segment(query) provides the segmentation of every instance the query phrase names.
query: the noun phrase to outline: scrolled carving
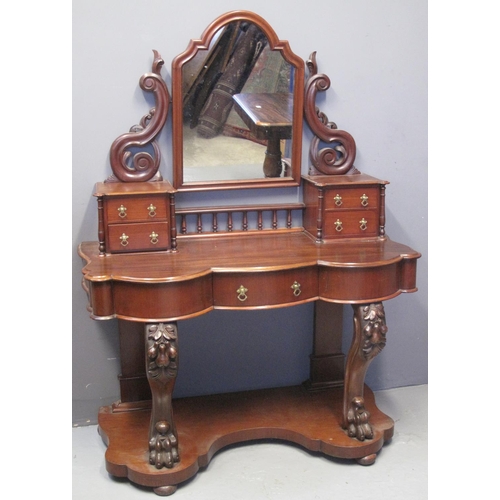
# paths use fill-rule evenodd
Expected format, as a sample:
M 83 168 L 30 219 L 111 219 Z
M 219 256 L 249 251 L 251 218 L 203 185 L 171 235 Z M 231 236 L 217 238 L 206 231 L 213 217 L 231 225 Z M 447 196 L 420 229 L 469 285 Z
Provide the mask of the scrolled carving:
M 170 96 L 166 85 L 159 72 L 164 62 L 158 52 L 154 50 L 154 59 L 151 73 L 146 73 L 140 78 L 139 85 L 143 90 L 154 94 L 156 105 L 141 120 L 140 125 L 134 125 L 129 132 L 118 137 L 112 144 L 110 150 L 110 163 L 114 175 L 107 181 L 140 182 L 151 180 L 156 176 L 159 181 L 162 177 L 157 175 L 161 158 L 160 150 L 155 139 L 163 127 L 167 118 Z M 143 149 L 150 144 L 153 150 L 153 154 Z M 139 151 L 133 154 L 131 149 L 136 147 Z
M 330 87 L 330 80 L 327 75 L 318 73 L 318 69 L 316 61 L 316 52 L 314 51 L 306 62 L 309 72 L 309 76 L 305 86 L 305 95 L 304 108 L 305 118 L 314 135 L 310 145 L 310 158 L 312 165 L 310 169 L 310 175 L 324 174 L 329 175 L 353 174 L 359 172 L 354 166 L 356 147 L 354 139 L 348 132 L 338 129 L 335 123 L 329 121 L 327 116 L 317 108 L 315 103 L 317 93 L 325 91 Z M 332 145 L 329 147 L 319 149 L 320 141 Z

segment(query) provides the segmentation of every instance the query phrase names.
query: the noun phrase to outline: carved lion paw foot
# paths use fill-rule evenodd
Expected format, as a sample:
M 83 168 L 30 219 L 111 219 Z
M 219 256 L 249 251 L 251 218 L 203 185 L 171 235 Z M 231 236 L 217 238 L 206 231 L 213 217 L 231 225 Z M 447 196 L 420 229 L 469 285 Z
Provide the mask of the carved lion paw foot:
M 150 455 L 149 459 L 150 463 L 158 469 L 163 467 L 172 468 L 176 462 L 180 460 L 178 452 L 177 439 L 174 433 L 170 431 L 170 424 L 164 420 L 156 423 L 155 427 L 156 433 L 151 439 L 149 443 Z
M 369 422 L 370 414 L 364 407 L 364 399 L 361 397 L 356 397 L 351 400 L 351 405 L 348 411 L 347 417 L 348 423 L 347 431 L 349 436 L 362 441 L 373 438 L 373 430 Z

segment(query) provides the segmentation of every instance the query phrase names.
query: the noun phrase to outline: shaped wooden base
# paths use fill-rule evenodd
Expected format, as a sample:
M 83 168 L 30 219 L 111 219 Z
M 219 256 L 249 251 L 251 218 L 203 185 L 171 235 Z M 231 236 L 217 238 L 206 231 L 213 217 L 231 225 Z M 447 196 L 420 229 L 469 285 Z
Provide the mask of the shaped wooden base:
M 113 476 L 126 477 L 134 483 L 153 488 L 158 495 L 166 496 L 175 492 L 177 485 L 194 476 L 200 468 L 206 467 L 217 451 L 231 444 L 262 439 L 275 439 L 293 442 L 309 450 L 340 458 L 353 459 L 364 465 L 373 463 L 384 442 L 393 437 L 394 421 L 377 409 L 372 390 L 365 386 L 364 391 L 365 408 L 371 413 L 370 422 L 374 430 L 374 438 L 361 441 L 349 437 L 342 427 L 343 388 L 334 388 L 319 392 L 309 392 L 303 386 L 291 387 L 179 399 L 173 400 L 173 409 L 178 435 L 180 461 L 171 468 L 158 469 L 149 463 L 148 436 L 151 410 L 142 410 L 113 412 L 113 407 L 109 406 L 100 408 L 98 423 L 100 435 L 108 448 L 105 454 L 107 471 Z

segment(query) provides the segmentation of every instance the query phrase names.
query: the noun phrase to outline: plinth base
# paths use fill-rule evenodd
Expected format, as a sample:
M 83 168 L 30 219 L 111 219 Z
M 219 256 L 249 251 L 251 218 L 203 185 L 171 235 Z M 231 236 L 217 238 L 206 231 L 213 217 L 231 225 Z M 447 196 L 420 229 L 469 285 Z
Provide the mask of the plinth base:
M 349 437 L 342 427 L 342 408 L 343 388 L 334 388 L 319 392 L 311 392 L 302 387 L 292 387 L 178 399 L 173 401 L 173 409 L 178 435 L 180 462 L 170 469 L 166 468 L 158 469 L 149 464 L 148 438 L 150 410 L 123 411 L 113 412 L 112 406 L 102 407 L 99 413 L 99 431 L 103 440 L 108 447 L 105 457 L 107 471 L 113 476 L 126 477 L 134 483 L 155 488 L 159 494 L 172 494 L 176 489 L 165 487 L 178 485 L 195 475 L 201 467 L 206 467 L 217 451 L 231 444 L 262 439 L 277 439 L 295 443 L 309 450 L 338 458 L 353 459 L 364 465 L 372 464 L 377 453 L 386 441 L 393 436 L 394 421 L 377 409 L 372 390 L 365 386 L 364 393 L 365 407 L 371 414 L 370 422 L 374 430 L 374 439 L 362 441 Z

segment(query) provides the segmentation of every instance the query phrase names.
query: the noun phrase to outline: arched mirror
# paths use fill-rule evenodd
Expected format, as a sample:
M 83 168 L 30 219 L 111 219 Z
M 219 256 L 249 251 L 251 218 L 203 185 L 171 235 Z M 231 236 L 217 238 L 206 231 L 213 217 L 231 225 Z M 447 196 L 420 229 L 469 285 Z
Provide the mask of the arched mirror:
M 199 40 L 191 40 L 186 51 L 175 58 L 172 64 L 173 140 L 174 187 L 181 190 L 229 189 L 247 187 L 278 187 L 295 186 L 300 184 L 304 77 L 304 62 L 290 50 L 288 42 L 280 40 L 267 22 L 253 12 L 235 11 L 219 17 L 206 29 Z

